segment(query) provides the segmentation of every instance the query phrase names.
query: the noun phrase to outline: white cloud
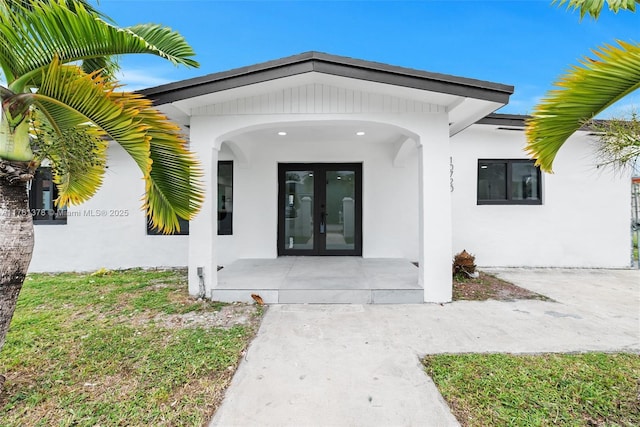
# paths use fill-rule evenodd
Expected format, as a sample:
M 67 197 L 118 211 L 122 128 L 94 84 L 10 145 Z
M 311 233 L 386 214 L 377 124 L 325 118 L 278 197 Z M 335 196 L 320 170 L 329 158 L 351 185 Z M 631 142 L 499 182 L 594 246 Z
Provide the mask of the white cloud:
M 120 69 L 116 75 L 116 77 L 121 84 L 126 85 L 125 88 L 128 91 L 134 91 L 138 90 L 170 83 L 171 80 L 155 75 L 153 75 L 153 71 L 149 69 L 128 69 Z

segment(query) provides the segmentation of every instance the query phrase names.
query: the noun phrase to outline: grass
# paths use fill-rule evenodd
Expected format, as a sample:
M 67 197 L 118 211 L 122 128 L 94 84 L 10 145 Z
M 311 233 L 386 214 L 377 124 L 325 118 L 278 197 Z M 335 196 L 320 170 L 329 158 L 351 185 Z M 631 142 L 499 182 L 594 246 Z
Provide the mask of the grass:
M 169 425 L 202 425 L 207 423 L 215 410 L 248 343 L 253 336 L 262 311 L 256 306 L 232 306 L 194 300 L 187 295 L 185 272 L 131 270 L 120 272 L 101 271 L 94 275 L 82 274 L 30 275 L 25 282 L 6 343 L 0 354 L 0 372 L 7 377 L 0 397 L 0 426 L 15 426 Z M 231 309 L 245 310 L 251 321 L 244 324 L 213 328 L 205 322 L 189 322 L 185 319 L 214 318 L 216 312 Z
M 529 426 L 560 425 L 583 426 L 640 426 L 640 357 L 636 354 L 616 354 L 590 353 L 586 354 L 553 354 L 531 355 L 486 354 L 430 355 L 423 360 L 427 374 L 431 376 L 454 413 L 463 426 Z

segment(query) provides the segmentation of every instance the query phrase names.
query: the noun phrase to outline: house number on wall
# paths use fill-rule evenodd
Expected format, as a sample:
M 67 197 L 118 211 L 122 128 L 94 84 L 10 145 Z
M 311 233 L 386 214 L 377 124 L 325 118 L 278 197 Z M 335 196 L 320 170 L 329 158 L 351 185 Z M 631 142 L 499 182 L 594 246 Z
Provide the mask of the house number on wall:
M 454 168 L 452 157 L 450 157 L 450 191 L 453 192 L 454 190 L 453 178 Z

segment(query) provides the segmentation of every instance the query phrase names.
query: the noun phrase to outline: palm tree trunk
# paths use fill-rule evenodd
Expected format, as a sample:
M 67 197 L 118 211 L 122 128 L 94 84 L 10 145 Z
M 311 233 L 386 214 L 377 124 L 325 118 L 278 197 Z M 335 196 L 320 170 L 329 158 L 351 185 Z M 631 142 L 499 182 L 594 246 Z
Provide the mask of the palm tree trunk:
M 27 164 L 14 162 L 10 163 L 0 160 L 0 350 L 2 349 L 16 305 L 19 293 L 22 287 L 32 255 L 34 242 L 34 234 L 33 223 L 29 208 L 26 182 L 31 176 Z

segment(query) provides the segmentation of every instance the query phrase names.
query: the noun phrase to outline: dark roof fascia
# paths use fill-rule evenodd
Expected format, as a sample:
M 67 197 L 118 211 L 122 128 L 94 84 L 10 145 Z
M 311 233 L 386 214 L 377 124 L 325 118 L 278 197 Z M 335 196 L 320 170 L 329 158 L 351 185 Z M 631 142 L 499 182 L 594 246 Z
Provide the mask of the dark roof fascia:
M 529 115 L 507 114 L 493 113 L 477 121 L 476 124 L 494 125 L 504 127 L 515 127 L 522 128 L 526 127 L 526 121 L 532 117 Z M 577 130 L 582 131 L 593 131 L 593 127 L 588 126 L 582 126 Z M 608 120 L 599 119 L 594 121 L 598 124 L 607 123 Z
M 507 114 L 494 113 L 490 114 L 476 122 L 478 124 L 494 125 L 498 126 L 521 127 L 526 127 L 526 120 L 531 117 L 527 115 Z
M 308 52 L 301 54 L 262 63 L 150 88 L 138 91 L 159 105 L 226 90 L 315 71 L 321 73 L 417 89 L 492 101 L 506 104 L 514 90 L 513 86 L 413 69 L 316 52 Z

